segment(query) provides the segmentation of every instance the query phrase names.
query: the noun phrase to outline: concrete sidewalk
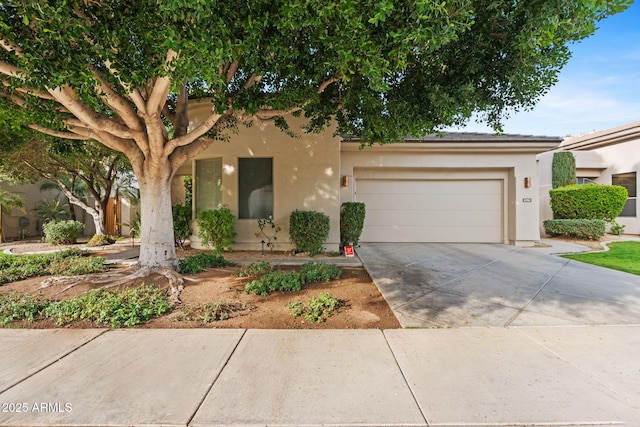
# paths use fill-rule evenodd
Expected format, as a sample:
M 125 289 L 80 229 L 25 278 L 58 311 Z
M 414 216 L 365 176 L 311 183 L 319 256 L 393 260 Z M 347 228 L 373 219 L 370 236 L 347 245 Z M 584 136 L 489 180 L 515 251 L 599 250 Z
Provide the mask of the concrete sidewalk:
M 352 426 L 508 426 L 640 425 L 640 326 L 543 327 L 388 330 L 228 330 L 203 329 L 183 330 L 16 330 L 0 329 L 0 423 L 4 426 L 312 426 L 329 425 Z

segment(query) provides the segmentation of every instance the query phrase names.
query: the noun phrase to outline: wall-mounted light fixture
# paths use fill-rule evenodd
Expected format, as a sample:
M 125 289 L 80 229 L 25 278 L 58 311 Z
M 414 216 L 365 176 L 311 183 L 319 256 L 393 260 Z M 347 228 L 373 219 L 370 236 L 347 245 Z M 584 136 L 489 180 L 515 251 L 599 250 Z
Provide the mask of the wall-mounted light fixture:
M 530 188 L 531 186 L 531 177 L 525 177 L 524 180 L 524 187 L 526 188 Z
M 349 185 L 349 176 L 345 175 L 346 176 L 342 176 L 342 187 L 348 187 Z

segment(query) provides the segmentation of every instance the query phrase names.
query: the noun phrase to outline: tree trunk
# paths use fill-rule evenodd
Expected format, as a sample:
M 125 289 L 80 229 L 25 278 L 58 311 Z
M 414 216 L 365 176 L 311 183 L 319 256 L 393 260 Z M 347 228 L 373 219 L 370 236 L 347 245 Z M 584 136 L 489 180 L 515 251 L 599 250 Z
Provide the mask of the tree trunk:
M 167 167 L 145 168 L 147 172 L 142 177 L 138 176 L 141 201 L 141 219 L 139 264 L 142 268 L 178 270 L 178 261 L 176 256 L 171 206 L 171 180 L 173 175 L 167 162 Z

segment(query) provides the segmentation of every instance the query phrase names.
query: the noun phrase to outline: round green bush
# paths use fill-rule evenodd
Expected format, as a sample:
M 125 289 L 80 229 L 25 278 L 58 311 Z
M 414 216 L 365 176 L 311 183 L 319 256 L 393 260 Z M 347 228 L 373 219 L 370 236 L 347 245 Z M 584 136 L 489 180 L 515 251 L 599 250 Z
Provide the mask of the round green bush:
M 204 245 L 212 248 L 217 255 L 230 247 L 235 241 L 234 239 L 236 235 L 235 228 L 235 218 L 228 207 L 222 207 L 218 209 L 201 211 L 197 215 L 196 221 L 198 229 L 198 235 Z
M 599 184 L 587 184 L 585 185 L 571 185 L 550 190 L 551 207 L 554 214 L 554 219 L 599 219 L 608 222 L 612 222 L 622 211 L 628 196 L 627 190 L 623 186 L 618 186 Z
M 73 244 L 82 235 L 85 225 L 78 221 L 72 220 L 65 220 L 61 221 L 50 221 L 43 226 L 45 236 L 44 240 L 49 243 L 56 244 Z
M 290 214 L 290 228 L 289 232 L 291 242 L 295 245 L 298 252 L 307 252 L 311 256 L 324 252 L 324 244 L 328 238 L 330 227 L 330 219 L 325 213 L 314 211 L 304 211 L 296 210 Z
M 363 230 L 366 211 L 365 203 L 360 202 L 346 202 L 341 205 L 340 218 L 340 235 L 341 243 L 343 246 L 351 244 L 357 245 L 361 234 Z

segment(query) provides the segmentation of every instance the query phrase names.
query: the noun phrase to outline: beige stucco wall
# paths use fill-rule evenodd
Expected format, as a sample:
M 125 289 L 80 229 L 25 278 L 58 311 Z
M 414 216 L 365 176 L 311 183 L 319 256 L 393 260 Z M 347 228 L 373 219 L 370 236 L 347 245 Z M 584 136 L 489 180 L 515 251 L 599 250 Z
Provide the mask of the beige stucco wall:
M 527 246 L 539 241 L 540 237 L 538 225 L 539 220 L 537 168 L 535 154 L 541 150 L 540 144 L 506 143 L 497 144 L 487 143 L 442 142 L 422 143 L 402 143 L 383 146 L 366 147 L 360 151 L 358 143 L 342 143 L 341 166 L 341 175 L 347 175 L 352 183 L 359 170 L 378 170 L 382 173 L 392 169 L 410 171 L 414 176 L 429 179 L 500 179 L 503 183 L 503 243 Z M 355 185 L 340 188 L 342 201 L 357 200 L 357 190 Z M 531 187 L 525 188 L 525 177 L 531 178 Z M 463 236 L 458 236 L 461 241 L 465 241 Z
M 223 170 L 222 183 L 223 204 L 228 206 L 237 218 L 238 214 L 238 158 L 269 157 L 273 158 L 274 220 L 282 229 L 277 235 L 277 243 L 276 250 L 287 250 L 292 248 L 289 239 L 289 215 L 294 210 L 311 210 L 323 212 L 330 217 L 330 233 L 325 248 L 330 251 L 337 251 L 339 244 L 339 215 L 340 207 L 339 182 L 340 178 L 339 163 L 339 138 L 332 136 L 334 130 L 330 129 L 320 134 L 306 134 L 302 128 L 305 119 L 289 117 L 288 122 L 292 131 L 296 133 L 296 137 L 289 136 L 274 126 L 272 122 L 264 122 L 256 121 L 250 128 L 240 124 L 238 134 L 232 134 L 228 142 L 217 141 L 197 156 L 193 160 L 221 157 Z M 257 250 L 261 249 L 261 239 L 254 235 L 259 231 L 256 219 L 237 219 L 235 228 L 237 233 L 235 249 L 246 249 Z M 206 116 L 210 108 L 207 104 L 192 104 L 189 109 L 193 128 Z M 196 235 L 191 237 L 193 247 L 202 247 Z M 192 160 L 186 167 L 191 168 L 195 164 Z M 192 225 L 192 231 L 195 231 L 195 221 Z
M 636 172 L 640 179 L 640 138 L 632 140 L 605 146 L 586 151 L 572 151 L 576 160 L 576 174 L 578 178 L 585 177 L 595 178 L 595 182 L 603 184 L 612 184 L 612 174 Z M 541 221 L 553 218 L 553 214 L 551 210 L 548 193 L 551 188 L 551 167 L 553 156 L 553 151 L 538 155 L 539 173 L 541 177 L 540 196 L 542 202 L 540 208 Z M 640 212 L 636 212 L 636 217 L 619 217 L 616 221 L 620 224 L 625 226 L 624 234 L 640 234 Z M 541 224 L 541 232 L 544 234 Z

